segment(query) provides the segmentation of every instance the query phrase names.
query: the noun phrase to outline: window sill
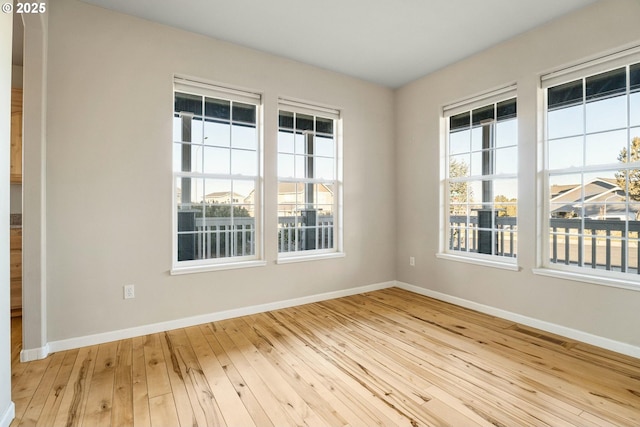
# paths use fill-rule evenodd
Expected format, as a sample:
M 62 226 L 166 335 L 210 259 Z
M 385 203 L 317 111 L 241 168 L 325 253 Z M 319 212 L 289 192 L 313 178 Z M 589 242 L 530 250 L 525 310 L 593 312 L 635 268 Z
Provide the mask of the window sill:
M 491 260 L 487 259 L 456 255 L 445 253 L 436 253 L 436 257 L 441 259 L 472 264 L 482 266 L 495 268 L 513 271 L 519 271 L 520 267 L 515 263 L 511 263 Z
M 630 290 L 640 291 L 640 283 L 634 281 L 614 278 L 610 278 L 574 272 L 558 270 L 549 268 L 536 268 L 532 270 L 534 274 L 561 279 L 577 281 L 599 285 L 620 288 Z
M 331 252 L 333 253 L 328 253 L 308 255 L 299 255 L 283 257 L 277 259 L 276 264 L 285 264 L 301 262 L 329 259 L 342 258 L 346 256 L 346 253 L 342 252 Z
M 266 261 L 260 260 L 256 260 L 254 261 L 231 262 L 227 263 L 202 265 L 197 266 L 179 267 L 175 267 L 169 271 L 171 275 L 179 275 L 197 273 L 236 269 L 267 266 Z

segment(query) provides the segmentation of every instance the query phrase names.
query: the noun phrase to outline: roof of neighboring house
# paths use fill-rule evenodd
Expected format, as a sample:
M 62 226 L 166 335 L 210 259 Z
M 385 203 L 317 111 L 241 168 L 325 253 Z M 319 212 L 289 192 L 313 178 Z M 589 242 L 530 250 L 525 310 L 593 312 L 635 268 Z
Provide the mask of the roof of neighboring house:
M 227 192 L 216 192 L 210 193 L 205 195 L 205 198 L 216 198 L 227 197 L 231 196 L 231 192 L 225 191 Z M 233 194 L 233 198 L 238 198 L 236 199 L 244 198 L 244 196 L 240 194 L 234 192 Z
M 278 186 L 278 190 L 279 194 L 303 193 L 303 186 L 297 188 L 298 183 L 287 182 L 285 183 L 280 183 Z M 333 194 L 333 190 L 328 186 L 324 184 L 320 184 L 317 190 L 321 192 Z
M 576 205 L 581 205 L 582 215 L 586 217 L 595 217 L 602 214 L 601 210 L 606 206 L 607 212 L 607 216 L 617 216 L 626 215 L 626 206 L 619 203 L 627 200 L 624 192 L 617 184 L 616 179 L 606 178 L 596 178 L 582 186 L 581 184 L 558 185 L 551 187 L 551 214 L 576 211 Z

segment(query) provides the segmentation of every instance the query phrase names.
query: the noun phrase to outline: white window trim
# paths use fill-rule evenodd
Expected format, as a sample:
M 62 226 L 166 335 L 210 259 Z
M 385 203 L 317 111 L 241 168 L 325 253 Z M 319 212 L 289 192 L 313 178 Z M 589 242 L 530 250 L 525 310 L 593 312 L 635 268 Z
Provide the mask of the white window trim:
M 265 266 L 266 264 L 264 246 L 264 134 L 263 130 L 264 114 L 263 95 L 258 92 L 228 87 L 215 82 L 210 82 L 187 76 L 175 74 L 172 93 L 175 100 L 175 92 L 191 93 L 214 98 L 228 99 L 238 102 L 256 105 L 256 124 L 258 149 L 257 147 L 258 166 L 255 193 L 256 193 L 255 212 L 255 233 L 256 239 L 254 255 L 248 256 L 182 261 L 177 260 L 178 253 L 176 191 L 175 178 L 182 173 L 172 171 L 172 224 L 171 231 L 172 247 L 170 275 L 177 275 L 224 270 Z M 174 142 L 172 136 L 171 141 L 172 154 Z M 172 106 L 172 118 L 174 113 Z M 224 175 L 228 178 L 231 175 Z
M 561 268 L 552 268 L 543 267 L 532 269 L 532 272 L 537 275 L 575 281 L 578 281 L 598 285 L 625 289 L 630 290 L 640 291 L 640 283 L 636 283 L 627 279 L 614 277 L 604 277 L 594 274 L 587 274 L 583 271 L 579 272 L 574 270 L 569 271 L 569 269 L 565 270 Z M 616 272 L 608 272 L 611 273 L 618 273 Z
M 449 149 L 448 145 L 449 139 L 449 117 L 477 108 L 514 98 L 517 100 L 517 86 L 514 82 L 462 100 L 452 102 L 442 107 L 440 142 L 440 178 L 439 247 L 436 258 L 514 271 L 520 270 L 518 257 L 508 258 L 495 255 L 487 255 L 468 252 L 452 251 L 448 250 L 448 224 L 450 201 L 447 192 L 447 184 Z M 520 176 L 518 171 L 516 179 Z
M 277 255 L 276 264 L 284 264 L 345 257 L 344 244 L 344 216 L 343 211 L 344 207 L 343 176 L 343 116 L 340 109 L 290 98 L 278 97 L 278 117 L 281 110 L 335 119 L 335 185 L 336 191 L 334 204 L 335 208 L 334 219 L 334 248 L 330 249 L 308 250 L 304 251 L 280 252 L 277 248 Z M 282 180 L 276 173 L 276 179 L 278 183 Z M 282 181 L 292 181 L 283 177 Z
M 542 103 L 539 109 L 543 135 L 539 147 L 539 157 L 541 164 L 538 183 L 541 187 L 540 193 L 543 200 L 539 203 L 538 240 L 538 267 L 531 270 L 535 274 L 550 277 L 577 281 L 599 285 L 640 291 L 640 275 L 597 269 L 593 269 L 550 262 L 549 235 L 549 222 L 548 222 L 550 207 L 549 193 L 548 140 L 547 99 L 549 88 L 620 68 L 635 63 L 640 63 L 640 45 L 636 43 L 614 51 L 610 51 L 575 63 L 567 66 L 546 72 L 540 75 L 540 99 Z M 568 173 L 572 171 L 578 173 L 611 169 L 617 164 L 605 164 L 597 166 L 565 169 L 559 171 Z
M 477 265 L 513 271 L 520 271 L 521 269 L 517 263 L 518 262 L 501 262 L 496 260 L 496 256 L 489 255 L 485 256 L 475 254 L 455 255 L 457 254 L 446 252 L 448 253 L 436 253 L 436 257 L 440 259 Z

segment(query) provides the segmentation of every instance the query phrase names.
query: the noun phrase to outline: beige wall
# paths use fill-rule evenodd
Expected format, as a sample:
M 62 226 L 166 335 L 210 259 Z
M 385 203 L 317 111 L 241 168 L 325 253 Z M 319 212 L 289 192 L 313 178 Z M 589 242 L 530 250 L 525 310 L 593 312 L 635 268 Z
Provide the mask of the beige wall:
M 397 180 L 398 206 L 413 206 L 397 210 L 398 225 L 397 280 L 434 291 L 636 346 L 640 345 L 640 315 L 640 292 L 534 275 L 531 269 L 537 267 L 535 246 L 537 197 L 536 185 L 537 131 L 540 104 L 538 86 L 540 73 L 634 42 L 640 42 L 640 27 L 637 22 L 640 12 L 640 2 L 632 0 L 602 0 L 596 4 L 425 77 L 397 91 L 396 108 Z M 518 261 L 522 271 L 516 272 L 466 264 L 436 258 L 439 238 L 439 188 L 440 118 L 442 105 L 514 82 L 518 84 L 519 150 L 519 234 Z M 408 256 L 416 256 L 416 267 L 409 267 Z
M 49 8 L 46 175 L 47 275 L 46 279 L 48 341 L 56 341 L 198 315 L 385 282 L 395 278 L 395 235 L 393 91 L 345 76 L 113 12 L 73 0 L 54 1 Z M 263 92 L 265 108 L 265 181 L 266 267 L 170 276 L 172 235 L 172 79 L 175 72 Z M 344 117 L 345 258 L 281 265 L 275 265 L 277 234 L 276 167 L 277 99 L 280 95 L 340 107 Z M 124 301 L 122 297 L 122 285 L 136 284 L 136 299 Z

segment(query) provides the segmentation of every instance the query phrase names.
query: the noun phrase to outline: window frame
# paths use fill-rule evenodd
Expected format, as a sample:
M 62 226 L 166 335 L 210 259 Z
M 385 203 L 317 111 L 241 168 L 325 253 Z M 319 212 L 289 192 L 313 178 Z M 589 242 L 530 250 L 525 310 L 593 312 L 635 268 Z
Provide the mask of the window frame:
M 175 159 L 174 147 L 178 144 L 184 144 L 172 137 L 171 142 L 172 154 L 172 257 L 170 274 L 174 275 L 239 268 L 265 266 L 266 262 L 264 258 L 263 193 L 263 99 L 262 93 L 234 88 L 189 77 L 176 75 L 174 78 L 172 94 L 172 135 L 175 135 L 174 122 L 176 93 L 192 94 L 201 97 L 204 104 L 206 98 L 243 104 L 249 104 L 255 106 L 255 152 L 256 162 L 254 175 L 228 173 L 197 171 L 183 171 L 175 169 Z M 253 182 L 254 193 L 253 208 L 254 217 L 253 236 L 253 254 L 236 256 L 202 258 L 182 261 L 178 260 L 178 223 L 177 180 L 182 178 L 191 178 L 203 180 L 220 180 Z M 230 117 L 229 124 L 231 130 L 235 120 Z M 229 152 L 231 157 L 234 148 L 229 144 Z M 229 203 L 230 209 L 235 209 L 236 203 Z M 203 120 L 206 114 L 203 109 L 202 114 Z M 208 146 L 203 143 L 194 145 Z
M 640 161 L 628 163 L 606 163 L 591 165 L 585 164 L 587 137 L 610 132 L 625 131 L 627 148 L 631 145 L 632 129 L 640 129 L 640 122 L 635 124 L 631 122 L 631 96 L 634 92 L 630 86 L 630 67 L 640 65 L 640 46 L 632 46 L 628 48 L 589 59 L 567 67 L 540 75 L 541 107 L 541 116 L 543 133 L 541 146 L 542 160 L 540 182 L 542 187 L 540 208 L 539 235 L 537 252 L 539 256 L 538 267 L 533 270 L 536 274 L 634 290 L 640 290 L 640 274 L 590 267 L 583 256 L 582 261 L 583 265 L 574 265 L 551 261 L 552 232 L 550 223 L 552 207 L 550 186 L 552 181 L 551 177 L 566 174 L 581 175 L 580 185 L 584 187 L 586 175 L 608 173 L 626 170 L 640 169 Z M 581 146 L 583 150 L 581 166 L 550 168 L 550 141 L 561 140 L 561 137 L 550 138 L 549 121 L 549 89 L 576 82 L 581 81 L 582 130 L 573 136 L 581 139 Z M 625 68 L 626 85 L 623 94 L 625 98 L 625 125 L 618 128 L 595 130 L 588 130 L 587 107 L 590 101 L 586 86 L 589 79 L 614 71 Z M 589 237 L 585 223 L 588 218 L 581 216 L 582 232 L 578 234 L 581 254 L 585 250 L 586 244 L 581 243 Z M 629 229 L 628 218 L 624 219 L 626 237 L 622 237 L 624 247 L 628 252 L 628 243 L 633 240 L 627 233 Z M 590 199 L 581 191 L 581 209 L 589 205 Z M 627 195 L 626 207 L 640 202 L 632 202 Z M 640 271 L 640 261 L 636 267 Z
M 497 104 L 506 101 L 515 99 L 516 109 L 514 120 L 518 121 L 517 110 L 517 87 L 515 83 L 504 86 L 443 106 L 441 119 L 440 174 L 440 230 L 439 249 L 436 254 L 438 258 L 515 271 L 519 271 L 517 252 L 517 240 L 516 236 L 513 256 L 506 256 L 498 254 L 489 254 L 450 249 L 450 237 L 451 225 L 450 221 L 452 204 L 449 190 L 451 182 L 450 171 L 450 118 L 462 113 L 493 105 L 495 113 Z M 482 176 L 488 176 L 493 183 L 496 179 L 513 179 L 517 189 L 519 178 L 519 172 L 517 167 L 515 173 L 505 174 L 478 175 L 468 180 L 460 180 L 464 181 L 481 180 Z M 508 148 L 515 147 L 517 160 L 519 149 L 518 136 L 516 132 L 516 140 L 514 145 Z M 499 120 L 495 115 L 491 123 L 494 131 Z M 497 230 L 495 222 L 492 218 L 491 234 Z M 498 148 L 494 145 L 490 149 L 494 152 Z M 494 199 L 491 203 L 493 207 L 498 203 Z M 517 215 L 515 233 L 518 234 Z M 469 156 L 474 151 L 470 147 Z M 492 245 L 496 242 L 492 235 Z M 516 200 L 515 205 L 517 210 L 518 203 Z
M 277 263 L 281 264 L 344 257 L 343 238 L 343 173 L 342 132 L 342 113 L 339 109 L 286 98 L 279 98 L 277 112 L 278 121 L 277 134 L 276 204 L 278 208 L 277 215 Z M 280 183 L 297 185 L 319 185 L 328 184 L 333 187 L 332 217 L 333 215 L 332 236 L 333 246 L 330 248 L 281 251 L 280 234 L 283 230 L 280 224 Z M 323 133 L 315 131 L 316 118 L 331 119 L 333 123 L 333 179 L 309 177 L 284 177 L 280 175 L 280 154 L 291 155 L 286 152 L 281 152 L 280 143 L 280 134 L 282 127 L 280 123 L 281 112 L 289 112 L 295 115 L 300 114 L 314 117 L 314 129 L 313 133 L 314 139 L 317 133 Z M 296 124 L 294 119 L 292 130 L 296 133 Z M 313 160 L 317 159 L 317 153 L 313 153 Z

